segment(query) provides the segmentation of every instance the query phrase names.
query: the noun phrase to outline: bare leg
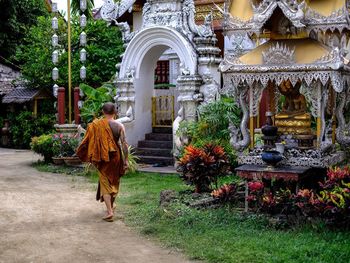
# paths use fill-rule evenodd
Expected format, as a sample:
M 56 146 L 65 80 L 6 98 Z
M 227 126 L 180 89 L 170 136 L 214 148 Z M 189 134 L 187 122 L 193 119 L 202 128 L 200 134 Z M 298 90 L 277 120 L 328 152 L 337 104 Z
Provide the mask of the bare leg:
M 107 208 L 107 215 L 103 218 L 108 218 L 113 217 L 113 213 L 111 199 L 111 195 L 107 194 L 105 194 L 104 196 L 103 194 L 104 201 Z
M 116 210 L 116 205 L 114 204 L 115 200 L 115 198 L 113 195 L 111 198 L 111 206 L 114 212 L 115 208 Z

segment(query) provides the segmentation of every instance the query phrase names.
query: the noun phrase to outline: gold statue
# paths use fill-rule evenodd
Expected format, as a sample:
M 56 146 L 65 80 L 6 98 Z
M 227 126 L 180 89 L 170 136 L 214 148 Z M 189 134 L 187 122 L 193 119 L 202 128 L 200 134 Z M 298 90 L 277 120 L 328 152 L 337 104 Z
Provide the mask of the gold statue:
M 305 97 L 300 93 L 300 89 L 301 83 L 299 82 L 293 87 L 292 83 L 288 80 L 282 82 L 278 88 L 281 94 L 285 96 L 285 100 L 282 106 L 282 111 L 275 116 L 275 124 L 278 128 L 279 133 L 286 134 L 300 135 L 303 134 L 311 134 L 311 115 L 307 111 L 307 106 Z

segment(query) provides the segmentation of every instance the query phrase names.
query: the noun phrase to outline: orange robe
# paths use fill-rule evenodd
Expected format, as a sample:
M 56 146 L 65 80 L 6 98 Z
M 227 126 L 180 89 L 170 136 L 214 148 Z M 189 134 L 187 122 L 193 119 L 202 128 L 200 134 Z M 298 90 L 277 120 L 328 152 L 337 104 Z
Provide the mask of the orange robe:
M 124 174 L 124 166 L 120 149 L 119 144 L 115 142 L 111 128 L 107 119 L 95 119 L 88 127 L 84 138 L 78 148 L 76 154 L 84 162 L 88 162 L 93 163 L 99 172 L 99 180 L 100 200 L 103 201 L 103 194 L 111 194 L 112 196 L 116 196 L 119 190 L 120 177 Z

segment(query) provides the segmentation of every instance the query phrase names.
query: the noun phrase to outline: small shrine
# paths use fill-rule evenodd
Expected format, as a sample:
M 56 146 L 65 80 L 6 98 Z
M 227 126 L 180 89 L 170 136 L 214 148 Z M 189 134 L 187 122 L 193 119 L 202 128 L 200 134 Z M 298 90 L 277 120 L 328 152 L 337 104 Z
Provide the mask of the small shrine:
M 280 160 L 274 167 L 297 167 L 324 168 L 340 163 L 345 160 L 344 148 L 350 146 L 350 123 L 346 122 L 344 115 L 350 99 L 349 34 L 349 11 L 345 0 L 303 0 L 231 0 L 226 3 L 223 13 L 225 18 L 224 25 L 225 38 L 232 48 L 226 51 L 224 59 L 219 68 L 223 75 L 223 93 L 236 98 L 242 110 L 242 119 L 240 127 L 230 126 L 231 144 L 239 153 L 238 161 L 240 165 L 250 165 L 265 166 L 264 153 L 274 149 L 279 150 Z M 263 145 L 255 143 L 258 136 L 262 136 Z M 283 143 L 284 151 L 278 148 Z

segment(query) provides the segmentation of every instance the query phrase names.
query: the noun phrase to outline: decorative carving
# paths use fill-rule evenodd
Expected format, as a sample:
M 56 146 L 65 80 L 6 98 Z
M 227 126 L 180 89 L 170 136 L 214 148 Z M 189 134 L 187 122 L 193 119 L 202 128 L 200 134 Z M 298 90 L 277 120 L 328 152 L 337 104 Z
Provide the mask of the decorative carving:
M 348 92 L 343 92 L 337 95 L 339 100 L 336 110 L 336 115 L 338 123 L 338 127 L 336 131 L 337 139 L 339 143 L 343 148 L 347 148 L 350 147 L 350 123 L 346 123 L 344 116 L 344 111 L 348 102 L 349 102 L 350 94 L 350 89 L 348 86 L 347 91 Z
M 214 80 L 210 72 L 208 73 L 202 75 L 202 76 L 204 84 L 200 87 L 200 91 L 203 95 L 203 104 L 207 104 L 214 101 L 218 99 L 219 95 L 218 90 L 219 92 L 219 87 L 218 83 Z
M 125 44 L 129 43 L 134 36 L 136 32 L 132 32 L 130 31 L 130 27 L 128 23 L 126 22 L 117 22 L 115 19 L 114 21 L 116 26 L 118 26 L 122 34 L 122 39 Z
M 114 21 L 120 17 L 127 11 L 131 12 L 132 11 L 132 7 L 136 0 L 122 0 L 119 2 L 114 2 L 114 0 L 104 0 L 104 3 L 100 11 L 102 19 L 106 20 L 108 22 Z
M 288 45 L 280 44 L 277 41 L 276 45 L 272 46 L 266 51 L 262 52 L 263 62 L 266 64 L 290 64 L 295 63 L 294 55 L 295 51 L 295 48 L 291 49 L 290 49 L 286 46 Z
M 187 138 L 183 138 L 177 134 L 180 124 L 184 119 L 184 111 L 183 107 L 181 107 L 178 112 L 177 116 L 174 121 L 173 124 L 173 130 L 174 148 L 174 156 L 178 155 L 179 152 L 182 146 L 184 146 L 184 140 L 185 142 Z
M 185 23 L 188 27 L 190 32 L 195 34 L 193 35 L 203 37 L 209 37 L 214 35 L 214 33 L 212 29 L 212 13 L 210 13 L 206 16 L 204 21 L 204 25 L 196 25 L 195 20 L 195 12 L 196 14 L 194 2 L 193 0 L 184 0 L 183 5 L 183 9 L 182 7 L 184 21 Z
M 196 10 L 195 20 L 198 21 L 203 21 L 208 14 L 212 12 L 213 21 L 214 20 L 221 20 L 223 17 L 222 13 L 218 10 L 213 10 L 213 8 L 212 4 L 208 4 L 204 5 L 197 5 L 195 6 Z M 221 8 L 225 7 L 223 3 L 218 3 L 220 4 L 215 4 Z
M 235 90 L 235 96 L 234 97 L 238 99 L 239 104 L 243 114 L 242 120 L 240 125 L 240 129 L 239 129 L 231 123 L 230 123 L 229 127 L 230 135 L 230 143 L 233 148 L 238 151 L 241 152 L 249 146 L 250 140 L 250 136 L 249 131 L 247 127 L 247 125 L 249 118 L 249 113 L 247 105 L 248 104 L 247 99 L 248 101 L 248 92 L 249 88 L 246 86 L 242 86 L 244 87 L 236 87 Z M 240 141 L 240 132 L 242 134 L 242 138 Z
M 334 148 L 332 147 L 327 151 L 322 151 L 321 149 L 313 150 L 304 150 L 292 148 L 293 149 L 285 149 L 284 156 L 283 160 L 278 164 L 285 166 L 305 166 L 319 168 L 326 168 L 340 163 L 344 161 L 346 157 L 344 152 L 334 152 Z M 254 150 L 250 151 L 248 155 L 242 154 L 238 155 L 238 164 L 246 164 L 265 165 L 261 158 L 261 154 L 264 149 L 255 148 Z
M 129 107 L 124 117 L 118 118 L 117 121 L 123 123 L 125 123 L 133 121 L 134 119 L 133 109 L 132 106 L 129 106 Z
M 307 6 L 305 10 L 305 22 L 309 31 L 314 30 L 319 30 L 323 32 L 325 32 L 328 30 L 332 31 L 332 32 L 337 29 L 340 33 L 344 28 L 349 29 L 348 16 L 348 12 L 346 8 L 347 7 L 343 7 L 338 10 L 333 11 L 329 16 L 325 16 L 317 12 L 308 6 Z

